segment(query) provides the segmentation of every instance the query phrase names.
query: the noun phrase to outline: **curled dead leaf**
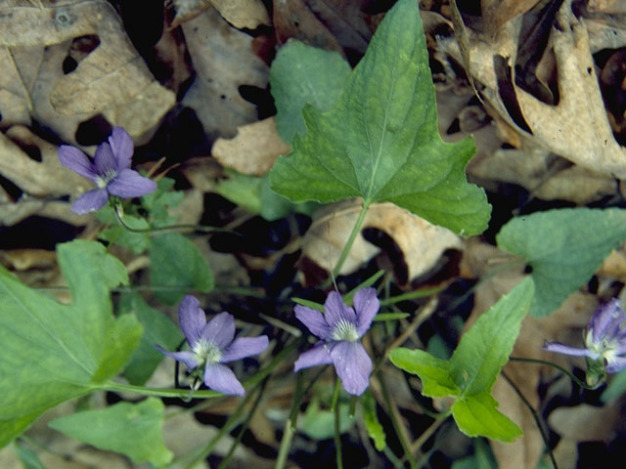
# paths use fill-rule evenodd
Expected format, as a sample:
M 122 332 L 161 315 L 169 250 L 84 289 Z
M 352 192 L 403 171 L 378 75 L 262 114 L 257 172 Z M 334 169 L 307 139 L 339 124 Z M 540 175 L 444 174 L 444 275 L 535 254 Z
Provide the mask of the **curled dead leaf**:
M 626 178 L 626 149 L 620 146 L 612 132 L 595 72 L 589 35 L 585 21 L 575 16 L 572 10 L 571 0 L 565 0 L 556 14 L 555 25 L 551 30 L 550 41 L 556 62 L 559 96 L 557 105 L 546 104 L 536 97 L 518 87 L 515 78 L 515 67 L 519 46 L 519 36 L 522 16 L 505 23 L 494 41 L 486 42 L 477 35 L 471 36 L 471 72 L 484 86 L 483 95 L 499 115 L 533 143 L 588 169 L 620 178 Z M 441 42 L 442 49 L 459 60 L 461 56 L 458 46 L 451 40 Z
M 215 143 L 212 149 L 212 156 L 216 159 L 225 167 L 233 169 L 244 174 L 259 176 L 267 173 L 272 167 L 279 156 L 289 153 L 291 146 L 283 141 L 278 135 L 274 117 L 270 117 L 261 121 L 243 126 L 237 127 L 237 135 L 232 139 L 219 138 Z
M 120 19 L 111 4 L 103 0 L 65 1 L 38 4 L 25 0 L 10 0 L 0 5 L 0 61 L 3 71 L 13 82 L 9 83 L 7 79 L 0 80 L 0 107 L 8 109 L 10 123 L 30 124 L 26 112 L 55 131 L 65 142 L 76 143 L 75 135 L 79 125 L 98 115 L 105 117 L 111 125 L 121 125 L 134 137 L 139 137 L 152 129 L 175 102 L 174 93 L 162 87 L 154 78 L 126 35 Z M 84 42 L 86 37 L 93 45 L 86 51 L 75 58 L 75 41 Z
M 371 205 L 364 220 L 361 235 L 357 236 L 349 255 L 340 272 L 343 275 L 352 273 L 383 250 L 391 258 L 398 283 L 405 285 L 412 280 L 436 267 L 443 253 L 448 249 L 461 249 L 462 244 L 459 237 L 447 229 L 431 224 L 425 220 L 391 203 L 378 203 Z M 302 256 L 327 271 L 331 271 L 335 265 L 359 215 L 362 204 L 358 201 L 353 199 L 325 206 L 317 211 L 314 216 L 314 221 L 304 237 Z M 379 247 L 367 241 L 363 236 L 369 230 L 376 230 L 380 235 L 370 234 L 369 239 L 378 238 Z

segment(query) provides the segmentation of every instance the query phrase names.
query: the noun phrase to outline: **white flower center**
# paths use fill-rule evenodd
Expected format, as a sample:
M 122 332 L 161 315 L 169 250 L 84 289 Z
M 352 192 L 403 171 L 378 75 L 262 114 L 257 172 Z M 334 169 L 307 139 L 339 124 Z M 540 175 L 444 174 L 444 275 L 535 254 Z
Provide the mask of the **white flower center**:
M 359 335 L 354 324 L 348 321 L 341 319 L 335 326 L 332 333 L 332 339 L 339 341 L 343 340 L 353 342 L 357 341 L 359 339 Z
M 585 341 L 586 345 L 589 350 L 593 352 L 597 355 L 594 359 L 603 358 L 609 362 L 616 358 L 618 356 L 616 352 L 618 348 L 619 342 L 615 339 L 608 339 L 607 337 L 603 337 L 599 342 L 594 342 L 593 339 L 592 331 L 588 331 Z
M 95 180 L 96 184 L 98 188 L 103 189 L 107 186 L 109 182 L 116 178 L 117 174 L 116 170 L 110 169 L 108 170 L 107 170 L 103 176 L 97 176 Z
M 195 355 L 200 363 L 203 364 L 207 362 L 212 364 L 220 362 L 222 357 L 222 353 L 218 346 L 211 342 L 207 342 L 203 340 L 199 340 L 195 345 L 192 350 Z

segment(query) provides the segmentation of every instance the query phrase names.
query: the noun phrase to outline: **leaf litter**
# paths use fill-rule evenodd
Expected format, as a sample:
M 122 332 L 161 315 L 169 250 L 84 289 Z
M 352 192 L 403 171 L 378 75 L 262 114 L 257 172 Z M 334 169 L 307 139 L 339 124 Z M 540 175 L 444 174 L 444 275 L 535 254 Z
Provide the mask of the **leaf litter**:
M 211 239 L 211 248 L 235 260 L 224 274 L 268 293 L 290 288 L 299 279 L 326 277 L 340 242 L 350 229 L 333 225 L 349 222 L 350 202 L 325 207 L 312 218 L 293 214 L 270 222 L 216 195 L 220 180 L 229 178 L 230 169 L 261 178 L 290 147 L 276 133 L 269 69 L 276 51 L 291 38 L 338 53 L 354 66 L 364 52 L 384 11 L 361 1 L 321 2 L 229 2 L 178 0 L 150 7 L 149 26 L 160 34 L 142 47 L 142 32 L 128 20 L 131 14 L 123 2 L 98 0 L 61 2 L 6 0 L 0 7 L 0 60 L 4 72 L 0 78 L 0 244 L 3 264 L 34 285 L 59 279 L 51 248 L 56 242 L 96 235 L 99 224 L 71 213 L 69 198 L 85 192 L 84 182 L 62 168 L 55 157 L 58 143 L 78 145 L 90 154 L 114 126 L 124 126 L 135 140 L 141 168 L 150 169 L 162 155 L 181 189 L 187 190 L 192 223 L 205 219 L 234 233 Z M 469 40 L 465 51 L 456 43 L 449 3 L 433 0 L 421 2 L 439 110 L 439 132 L 447 142 L 457 142 L 474 133 L 478 149 L 467 169 L 471 181 L 489 189 L 494 228 L 466 241 L 403 210 L 374 204 L 355 252 L 342 273 L 359 280 L 378 267 L 406 263 L 404 277 L 395 272 L 397 283 L 407 291 L 430 282 L 461 287 L 473 296 L 473 307 L 453 305 L 448 295 L 441 295 L 437 313 L 428 322 L 429 327 L 443 327 L 451 336 L 448 346 L 455 347 L 451 317 L 476 319 L 523 277 L 522 269 L 505 275 L 492 269 L 511 255 L 495 247 L 494 234 L 514 215 L 567 206 L 624 207 L 622 180 L 626 174 L 623 50 L 626 45 L 626 29 L 619 1 L 591 2 L 580 12 L 567 0 L 548 15 L 537 2 L 481 2 L 482 12 L 458 5 Z M 588 441 L 602 441 L 597 458 L 608 462 L 625 436 L 619 422 L 609 417 L 623 411 L 620 399 L 603 403 L 595 395 L 579 396 L 546 367 L 509 362 L 503 371 L 562 439 L 554 449 L 560 467 L 576 467 Z M 612 252 L 589 282 L 579 287 L 551 316 L 525 319 L 513 355 L 546 359 L 540 348 L 544 338 L 576 344 L 596 304 L 618 294 L 626 272 L 623 249 Z M 526 435 L 512 444 L 490 443 L 499 467 L 534 467 L 546 454 L 537 425 L 505 379 L 499 378 L 493 390 L 502 412 L 518 423 Z M 271 393 L 252 429 L 259 441 L 275 446 L 279 418 L 288 410 L 292 381 Z M 253 442 L 245 442 L 239 458 L 272 468 L 271 458 L 260 458 Z M 412 399 L 396 392 L 400 411 L 413 417 Z M 562 366 L 583 369 L 580 359 L 560 357 Z M 227 402 L 206 416 L 227 415 L 235 406 Z M 166 443 L 175 453 L 189 450 L 169 435 Z M 242 307 L 242 314 L 269 306 L 261 300 Z M 1 454 L 7 468 L 18 463 L 6 448 Z M 78 458 L 79 449 L 57 442 L 59 449 Z M 481 96 L 477 100 L 465 74 L 470 73 Z M 542 50 L 539 58 L 523 55 L 531 47 Z M 564 255 L 577 256 L 570 243 L 563 243 Z M 203 137 L 197 147 L 187 144 L 190 135 Z M 451 249 L 460 260 L 445 264 Z M 129 271 L 137 257 L 125 255 Z M 64 461 L 51 461 L 47 467 L 63 467 Z M 520 36 L 529 23 L 534 35 Z M 102 459 L 95 464 L 111 466 L 113 459 Z M 222 304 L 236 301 L 222 294 Z M 306 442 L 299 442 L 300 450 L 306 454 Z M 49 232 L 53 242 L 41 239 Z

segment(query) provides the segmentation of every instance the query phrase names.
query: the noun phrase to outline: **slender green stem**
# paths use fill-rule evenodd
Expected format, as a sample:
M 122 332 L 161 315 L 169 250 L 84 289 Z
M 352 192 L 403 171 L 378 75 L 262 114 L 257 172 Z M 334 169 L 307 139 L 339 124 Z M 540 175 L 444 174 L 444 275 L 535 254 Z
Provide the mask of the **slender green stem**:
M 559 365 L 555 363 L 538 359 L 525 358 L 521 357 L 515 357 L 511 356 L 509 360 L 513 361 L 531 363 L 541 365 L 549 366 L 554 368 L 560 371 L 568 376 L 582 388 L 584 389 L 593 390 L 597 388 L 597 386 L 591 386 L 581 380 L 574 375 L 569 371 Z
M 192 469 L 198 465 L 200 461 L 206 459 L 220 440 L 228 433 L 234 429 L 241 421 L 241 415 L 254 394 L 253 392 L 249 392 L 239 404 L 233 413 L 219 431 L 193 459 L 190 463 L 185 466 L 188 469 Z
M 206 233 L 225 232 L 239 234 L 231 230 L 222 228 L 191 224 L 186 224 L 170 225 L 161 227 L 139 228 L 134 228 L 128 225 L 124 220 L 119 205 L 113 208 L 117 221 L 121 227 L 130 232 L 135 233 L 160 234 L 172 232 L 199 232 Z
M 554 469 L 558 469 L 558 466 L 551 448 L 550 449 L 548 436 L 537 413 L 530 402 L 526 398 L 521 391 L 509 377 L 503 372 L 501 373 L 503 378 L 508 382 L 525 405 L 529 409 L 546 447 L 551 461 Z
M 146 396 L 167 397 L 178 397 L 182 399 L 188 398 L 189 394 L 189 389 L 178 389 L 174 388 L 166 389 L 158 389 L 113 382 L 111 381 L 94 388 L 106 391 L 123 392 L 128 392 Z M 245 388 L 249 388 L 254 387 L 264 379 L 275 369 L 277 365 L 283 362 L 286 356 L 292 353 L 298 345 L 300 341 L 296 340 L 286 347 L 273 357 L 272 361 L 264 368 L 243 383 Z M 198 390 L 193 393 L 194 398 L 207 398 L 224 397 L 220 392 L 209 390 Z
M 377 376 L 381 388 L 383 399 L 388 410 L 395 431 L 398 436 L 402 447 L 405 453 L 405 457 L 408 461 L 412 469 L 417 469 L 417 463 L 412 453 L 411 448 L 407 441 L 399 420 L 397 409 L 391 399 L 384 380 L 378 373 Z
M 275 469 L 284 469 L 291 446 L 291 442 L 295 433 L 295 426 L 291 419 L 286 419 L 285 425 L 277 459 Z
M 331 409 L 334 413 L 334 439 L 336 459 L 336 467 L 339 469 L 343 469 L 343 463 L 341 441 L 341 420 L 339 400 L 339 395 L 341 387 L 341 382 L 340 378 L 337 378 L 335 384 L 333 396 L 331 405 Z
M 331 277 L 324 282 L 323 286 L 328 286 L 332 281 L 332 279 L 337 277 L 350 252 L 351 249 L 359 233 L 370 204 L 364 201 L 362 208 L 347 241 L 334 268 L 333 268 Z
M 283 434 L 275 469 L 283 469 L 287 460 L 292 440 L 296 430 L 300 407 L 303 398 L 309 391 L 326 369 L 326 367 L 322 367 L 308 382 L 307 386 L 303 388 L 304 373 L 297 373 L 296 391 L 294 392 L 292 404 L 289 416 L 285 423 Z
M 261 384 L 257 393 L 257 397 L 254 402 L 244 422 L 228 452 L 218 467 L 218 469 L 225 469 L 228 465 L 229 462 L 237 447 L 240 443 L 243 436 L 256 412 L 261 401 L 263 396 L 263 391 L 268 381 L 267 379 Z

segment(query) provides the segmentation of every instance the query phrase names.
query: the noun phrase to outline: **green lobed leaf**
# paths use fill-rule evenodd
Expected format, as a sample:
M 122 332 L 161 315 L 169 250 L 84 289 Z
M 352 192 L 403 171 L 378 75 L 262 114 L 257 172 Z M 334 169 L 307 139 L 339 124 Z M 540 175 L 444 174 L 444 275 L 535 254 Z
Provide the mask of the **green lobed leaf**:
M 276 124 L 279 135 L 286 143 L 291 143 L 296 132 L 303 136 L 306 132 L 306 128 L 302 115 L 302 110 L 306 103 L 311 103 L 317 110 L 326 111 L 333 107 L 344 89 L 350 75 L 351 70 L 349 64 L 336 52 L 327 51 L 312 47 L 298 41 L 290 41 L 278 51 L 270 70 L 270 78 L 271 90 L 277 110 L 276 119 Z
M 507 362 L 520 331 L 521 322 L 529 310 L 533 297 L 534 285 L 531 279 L 526 278 L 480 317 L 469 330 L 465 333 L 450 360 L 451 367 L 450 372 L 453 380 L 461 390 L 462 396 L 470 396 L 490 391 L 502 367 Z
M 378 201 L 390 201 L 430 221 L 463 234 L 481 233 L 486 227 L 491 212 L 482 189 L 467 183 L 464 168 L 474 152 L 474 144 L 470 138 L 451 144 L 444 143 L 438 134 L 436 104 L 423 31 L 417 4 L 412 0 L 400 0 L 386 15 L 372 40 L 365 56 L 354 70 L 344 92 L 333 110 L 323 113 L 309 104 L 303 109 L 307 135 L 294 137 L 292 154 L 279 159 L 270 173 L 272 189 L 294 201 L 314 200 L 320 202 L 330 202 L 352 197 L 363 197 L 366 204 Z
M 261 215 L 265 220 L 272 221 L 277 220 L 291 213 L 301 213 L 310 215 L 320 205 L 314 202 L 300 203 L 293 203 L 286 198 L 276 193 L 270 187 L 268 175 L 258 177 L 242 174 L 232 170 L 226 169 L 227 178 L 217 181 L 215 189 L 222 196 L 251 212 Z
M 123 296 L 120 302 L 120 314 L 129 314 L 136 317 L 142 325 L 144 332 L 139 345 L 134 352 L 129 363 L 124 370 L 124 375 L 132 385 L 143 385 L 152 375 L 158 365 L 165 356 L 154 348 L 157 344 L 168 350 L 175 350 L 184 338 L 177 326 L 163 313 L 149 306 L 138 293 L 134 292 Z
M 497 236 L 497 243 L 500 248 L 524 258 L 531 268 L 536 287 L 535 299 L 531 308 L 531 316 L 545 316 L 557 309 L 569 295 L 587 282 L 612 250 L 616 248 L 626 237 L 626 210 L 618 209 L 605 209 L 574 208 L 552 210 L 514 218 L 503 227 Z
M 98 234 L 99 239 L 128 249 L 138 254 L 143 252 L 150 248 L 150 235 L 146 232 L 141 233 L 130 231 L 124 227 L 120 226 L 116 218 L 113 207 L 108 205 L 97 211 L 97 216 L 100 221 L 111 225 L 104 229 Z M 124 216 L 124 223 L 133 229 L 138 230 L 144 230 L 151 227 L 145 218 L 129 214 Z
M 498 404 L 496 400 L 492 397 L 489 390 L 481 393 L 456 400 L 452 406 L 452 414 L 460 430 L 470 437 L 483 436 L 500 441 L 509 442 L 523 435 L 523 433 L 519 427 L 506 416 L 497 410 Z
M 390 356 L 392 362 L 397 366 L 407 371 L 418 375 L 423 383 L 423 395 L 431 397 L 440 397 L 451 396 L 456 398 L 451 410 L 452 414 L 460 429 L 469 436 L 483 436 L 504 441 L 510 441 L 521 435 L 521 430 L 507 417 L 497 411 L 497 402 L 490 395 L 494 383 L 502 367 L 506 363 L 519 334 L 521 323 L 529 309 L 533 298 L 534 286 L 532 279 L 526 278 L 478 319 L 474 325 L 464 335 L 449 361 L 439 359 L 422 350 L 394 349 Z
M 165 447 L 162 436 L 164 405 L 159 399 L 149 398 L 137 404 L 122 402 L 100 410 L 92 410 L 80 412 L 50 421 L 49 426 L 75 439 L 89 444 L 101 449 L 114 451 L 126 455 L 135 463 L 148 462 L 158 467 L 163 466 L 172 460 L 174 454 Z
M 213 277 L 205 260 L 196 246 L 187 238 L 177 233 L 171 233 L 153 238 L 150 253 L 151 266 L 150 271 L 150 281 L 152 286 L 156 288 L 155 296 L 165 303 L 174 304 L 181 300 L 187 290 L 195 290 L 208 293 L 213 287 Z
M 48 296 L 24 285 L 0 266 L 0 342 L 4 345 L 0 361 L 0 395 L 0 446 L 4 446 L 23 431 L 44 411 L 66 400 L 91 392 L 102 382 L 114 376 L 129 358 L 139 339 L 141 327 L 133 318 L 117 319 L 113 317 L 109 289 L 118 285 L 129 283 L 125 267 L 120 261 L 108 255 L 101 244 L 87 241 L 75 241 L 58 246 L 57 251 L 60 268 L 69 286 L 72 298 L 71 304 L 63 305 Z
M 460 390 L 451 377 L 450 366 L 450 362 L 436 358 L 423 350 L 411 350 L 399 347 L 393 350 L 390 355 L 390 359 L 394 365 L 408 372 L 415 374 L 419 376 L 423 384 L 422 394 L 429 397 L 436 397 L 455 396 L 460 394 Z

